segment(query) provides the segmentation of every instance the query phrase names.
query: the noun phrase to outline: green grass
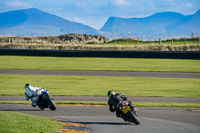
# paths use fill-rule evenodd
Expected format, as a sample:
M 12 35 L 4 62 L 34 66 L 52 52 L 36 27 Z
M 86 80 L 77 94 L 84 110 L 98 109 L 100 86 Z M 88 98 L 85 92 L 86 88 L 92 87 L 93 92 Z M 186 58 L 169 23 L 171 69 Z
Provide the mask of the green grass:
M 25 70 L 23 69 L 45 70 L 84 70 L 117 71 L 147 71 L 168 72 L 200 72 L 200 61 L 198 60 L 190 60 L 168 59 L 147 59 L 115 58 L 74 58 L 42 57 L 36 57 L 16 56 L 0 56 L 0 69 L 18 69 Z
M 145 41 L 131 40 L 130 38 L 126 39 L 127 38 L 123 39 L 114 39 L 111 41 L 104 44 L 107 45 L 150 45 L 148 44 L 155 45 L 160 45 L 160 41 L 159 40 L 155 41 Z M 193 38 L 195 39 L 190 38 L 186 39 L 183 38 L 179 39 L 173 39 L 173 42 L 172 39 L 166 40 L 161 40 L 161 45 L 171 46 L 172 44 L 176 46 L 177 44 L 177 46 L 180 45 L 198 45 L 200 43 L 198 39 L 199 38 Z
M 24 100 L 26 101 L 0 101 L 1 104 L 31 104 L 31 103 L 30 99 L 29 101 Z
M 139 44 L 137 43 L 142 44 L 144 45 L 145 43 L 141 41 L 137 42 L 139 41 L 133 40 L 126 40 L 128 41 L 124 40 L 115 40 L 117 41 L 113 40 L 104 44 L 107 45 L 137 45 Z
M 137 107 L 179 107 L 196 108 L 200 108 L 200 104 L 198 103 L 178 103 L 162 102 L 135 102 L 133 101 L 134 106 Z M 63 106 L 68 105 L 78 105 L 76 106 L 84 105 L 82 106 L 86 105 L 90 105 L 92 106 L 94 105 L 107 106 L 107 102 L 103 102 L 91 101 L 55 101 L 55 102 L 57 106 L 59 105 Z M 29 104 L 32 102 L 28 101 L 0 101 L 0 103 L 7 104 Z
M 133 100 L 133 105 L 136 107 L 183 107 L 196 108 L 200 108 L 200 104 L 198 103 L 175 103 L 159 102 L 134 102 Z M 75 104 L 90 105 L 107 105 L 107 102 L 99 102 L 91 101 L 93 102 L 89 101 L 57 101 L 56 104 L 62 104 L 60 105 L 64 104 L 62 105 L 69 104 Z
M 200 108 L 200 104 L 196 103 L 175 103 L 159 102 L 134 102 L 133 100 L 133 105 L 136 107 L 185 107 L 196 108 Z M 56 104 L 75 104 L 90 105 L 107 105 L 107 102 L 99 102 L 91 101 L 93 102 L 89 101 L 57 101 Z
M 7 95 L 24 95 L 24 87 L 25 83 L 29 82 L 34 86 L 40 86 L 49 90 L 50 95 L 63 95 L 84 96 L 82 95 L 89 96 L 106 96 L 108 90 L 114 90 L 119 93 L 129 96 L 137 96 L 166 97 L 200 97 L 200 79 L 168 78 L 154 78 L 132 77 L 108 77 L 86 76 L 56 76 L 50 75 L 52 76 L 44 75 L 6 75 L 0 74 L 0 96 Z
M 63 125 L 61 123 L 54 121 L 50 120 L 47 118 L 31 115 L 19 113 L 17 112 L 8 112 L 0 111 L 0 133 L 50 133 L 60 130 L 58 129 L 62 129 Z
M 161 102 L 133 102 L 134 106 L 137 107 L 177 107 L 192 108 L 200 108 L 200 104 L 198 103 L 175 103 Z

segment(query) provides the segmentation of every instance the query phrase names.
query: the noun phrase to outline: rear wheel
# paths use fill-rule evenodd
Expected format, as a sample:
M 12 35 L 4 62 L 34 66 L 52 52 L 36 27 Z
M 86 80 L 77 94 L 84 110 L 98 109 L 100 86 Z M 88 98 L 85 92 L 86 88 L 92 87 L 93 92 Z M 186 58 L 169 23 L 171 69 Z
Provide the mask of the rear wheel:
M 44 110 L 44 107 L 40 106 L 37 106 L 42 110 Z
M 43 110 L 45 109 L 43 108 L 45 108 L 41 99 L 41 97 L 39 97 L 39 99 L 36 104 L 37 104 L 40 109 Z
M 140 122 L 137 116 L 131 111 L 130 110 L 127 114 L 130 120 L 137 125 L 141 124 L 140 123 Z

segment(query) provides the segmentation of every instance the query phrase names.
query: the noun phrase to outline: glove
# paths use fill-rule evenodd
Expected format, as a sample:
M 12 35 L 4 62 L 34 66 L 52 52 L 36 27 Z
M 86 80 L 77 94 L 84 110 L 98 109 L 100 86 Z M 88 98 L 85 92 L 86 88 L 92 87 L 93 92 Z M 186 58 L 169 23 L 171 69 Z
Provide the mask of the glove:
M 25 95 L 26 100 L 29 100 L 30 99 L 26 93 L 24 93 Z

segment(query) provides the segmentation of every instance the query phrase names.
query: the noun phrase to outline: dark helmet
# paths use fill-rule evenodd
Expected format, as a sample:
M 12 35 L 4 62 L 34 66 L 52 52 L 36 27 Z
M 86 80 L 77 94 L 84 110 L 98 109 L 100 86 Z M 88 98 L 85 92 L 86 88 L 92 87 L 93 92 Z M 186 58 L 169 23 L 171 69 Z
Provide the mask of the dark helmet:
M 109 90 L 111 91 L 108 91 L 107 95 L 109 98 L 113 95 L 115 95 L 115 92 L 113 90 Z
M 25 85 L 25 90 L 26 88 L 27 87 L 32 86 L 30 85 L 32 84 L 28 83 L 26 84 Z

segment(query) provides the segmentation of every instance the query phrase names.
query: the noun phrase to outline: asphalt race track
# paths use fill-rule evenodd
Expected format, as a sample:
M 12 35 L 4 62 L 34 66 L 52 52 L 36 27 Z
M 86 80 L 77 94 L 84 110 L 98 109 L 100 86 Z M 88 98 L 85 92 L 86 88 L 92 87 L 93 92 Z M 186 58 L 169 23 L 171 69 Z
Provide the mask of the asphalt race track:
M 200 110 L 200 109 L 195 109 L 194 111 L 187 111 L 181 108 L 146 108 L 142 107 L 138 108 L 138 113 L 141 124 L 137 126 L 134 124 L 130 124 L 125 122 L 121 119 L 116 117 L 113 113 L 109 112 L 107 106 L 57 106 L 57 111 L 50 111 L 48 108 L 43 111 L 36 107 L 34 108 L 29 105 L 13 104 L 0 104 L 0 111 L 14 111 L 48 117 L 59 118 L 64 119 L 65 121 L 84 124 L 88 125 L 90 132 L 95 133 L 106 133 L 110 132 L 115 133 L 134 133 L 132 132 L 141 133 L 195 133 L 199 133 L 200 129 L 200 113 L 196 110 Z
M 0 73 L 1 74 L 16 74 L 33 75 L 65 75 L 82 76 L 109 76 L 126 77 L 152 77 L 169 78 L 200 78 L 200 73 L 190 73 L 172 72 L 135 72 L 117 71 L 74 71 L 56 70 L 2 70 L 1 68 Z
M 164 108 L 142 107 L 138 108 L 138 113 L 141 123 L 140 125 L 130 124 L 125 122 L 121 119 L 116 117 L 114 113 L 110 113 L 107 106 L 57 106 L 57 111 L 50 111 L 48 108 L 43 111 L 36 107 L 34 108 L 29 105 L 19 104 L 0 104 L 0 111 L 14 111 L 37 115 L 46 117 L 59 118 L 69 122 L 85 124 L 89 126 L 89 131 L 93 133 L 110 133 L 108 132 L 117 133 L 166 133 L 199 133 L 200 129 L 200 108 Z M 173 73 L 141 72 L 104 72 L 106 71 L 100 72 L 92 73 L 92 71 L 85 72 L 81 71 L 66 71 L 65 75 L 93 76 L 125 76 L 130 77 L 131 75 L 134 77 L 157 77 L 186 78 L 200 78 L 200 75 L 197 73 Z M 200 102 L 200 98 L 141 98 L 131 97 L 130 100 L 141 101 L 148 101 L 155 102 L 159 101 L 164 102 L 169 102 L 198 103 Z M 63 76 L 63 71 L 53 71 L 19 70 L 0 70 L 0 74 L 15 74 L 52 75 L 57 75 L 61 72 Z M 82 98 L 84 101 L 87 99 L 98 101 L 107 101 L 106 97 L 92 97 L 94 98 L 86 97 L 73 97 L 67 96 L 59 97 L 57 96 L 53 99 L 61 101 L 63 100 L 65 101 L 69 100 L 74 101 L 80 101 Z M 1 96 L 0 101 L 19 100 L 25 100 L 25 98 L 20 96 Z

